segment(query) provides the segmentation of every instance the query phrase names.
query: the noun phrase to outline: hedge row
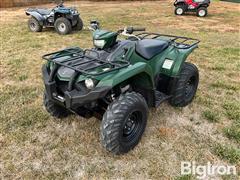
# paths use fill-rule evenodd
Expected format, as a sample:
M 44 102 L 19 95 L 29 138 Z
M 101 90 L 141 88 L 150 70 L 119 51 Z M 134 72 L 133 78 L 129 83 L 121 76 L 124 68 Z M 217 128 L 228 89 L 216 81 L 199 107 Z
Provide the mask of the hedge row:
M 40 0 L 42 1 L 36 0 L 0 0 L 0 8 L 13 7 L 25 6 L 30 5 L 34 5 L 46 3 L 51 3 L 54 1 L 52 0 Z M 89 0 L 92 1 L 118 1 L 116 0 Z M 120 0 L 123 1 L 136 1 L 134 0 Z M 70 0 L 65 0 L 68 1 L 72 1 Z

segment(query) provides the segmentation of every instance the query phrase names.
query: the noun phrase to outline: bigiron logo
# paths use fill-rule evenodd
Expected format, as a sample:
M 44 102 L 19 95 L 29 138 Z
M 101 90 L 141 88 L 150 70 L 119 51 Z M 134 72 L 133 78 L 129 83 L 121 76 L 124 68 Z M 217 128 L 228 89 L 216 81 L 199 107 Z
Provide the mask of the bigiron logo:
M 197 165 L 195 161 L 191 162 L 186 161 L 182 162 L 181 163 L 181 175 L 195 175 L 197 179 L 205 179 L 208 177 L 214 176 L 231 175 L 237 175 L 237 170 L 235 166 L 221 165 L 213 165 L 209 162 L 208 161 L 207 165 Z

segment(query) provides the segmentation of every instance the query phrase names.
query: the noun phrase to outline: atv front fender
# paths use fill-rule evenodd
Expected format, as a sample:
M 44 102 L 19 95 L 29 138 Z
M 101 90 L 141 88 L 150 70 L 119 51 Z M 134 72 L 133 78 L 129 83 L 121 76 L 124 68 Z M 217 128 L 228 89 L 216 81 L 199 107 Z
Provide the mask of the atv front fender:
M 26 15 L 28 16 L 32 15 L 31 16 L 38 20 L 41 26 L 45 25 L 44 24 L 44 20 L 45 20 L 43 16 L 40 14 L 36 12 L 34 12 L 26 11 Z
M 131 80 L 132 83 L 137 84 L 147 89 L 153 89 L 154 87 L 153 73 L 151 69 L 147 64 L 143 62 L 138 62 L 140 63 L 136 63 L 133 65 L 131 65 L 126 68 L 120 70 L 116 73 L 115 74 L 111 74 L 105 77 L 99 82 L 97 86 L 99 87 L 103 86 L 114 87 L 120 84 L 121 83 L 128 81 L 126 80 Z

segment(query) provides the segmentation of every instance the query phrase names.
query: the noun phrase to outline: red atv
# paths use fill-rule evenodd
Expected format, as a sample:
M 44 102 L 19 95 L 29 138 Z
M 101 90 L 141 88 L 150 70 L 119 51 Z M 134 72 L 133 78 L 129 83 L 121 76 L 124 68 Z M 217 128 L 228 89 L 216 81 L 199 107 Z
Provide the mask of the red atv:
M 175 8 L 175 14 L 178 15 L 182 15 L 186 12 L 196 12 L 197 16 L 202 17 L 204 17 L 208 14 L 207 9 L 210 4 L 210 0 L 176 0 L 174 4 Z

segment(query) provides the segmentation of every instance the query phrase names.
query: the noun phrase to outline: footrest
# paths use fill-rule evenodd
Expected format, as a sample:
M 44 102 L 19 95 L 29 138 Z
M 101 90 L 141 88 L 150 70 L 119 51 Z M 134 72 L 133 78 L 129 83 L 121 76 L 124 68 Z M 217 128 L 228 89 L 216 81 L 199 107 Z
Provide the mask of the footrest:
M 156 90 L 155 93 L 155 107 L 161 106 L 159 105 L 166 100 L 167 100 L 172 97 Z

